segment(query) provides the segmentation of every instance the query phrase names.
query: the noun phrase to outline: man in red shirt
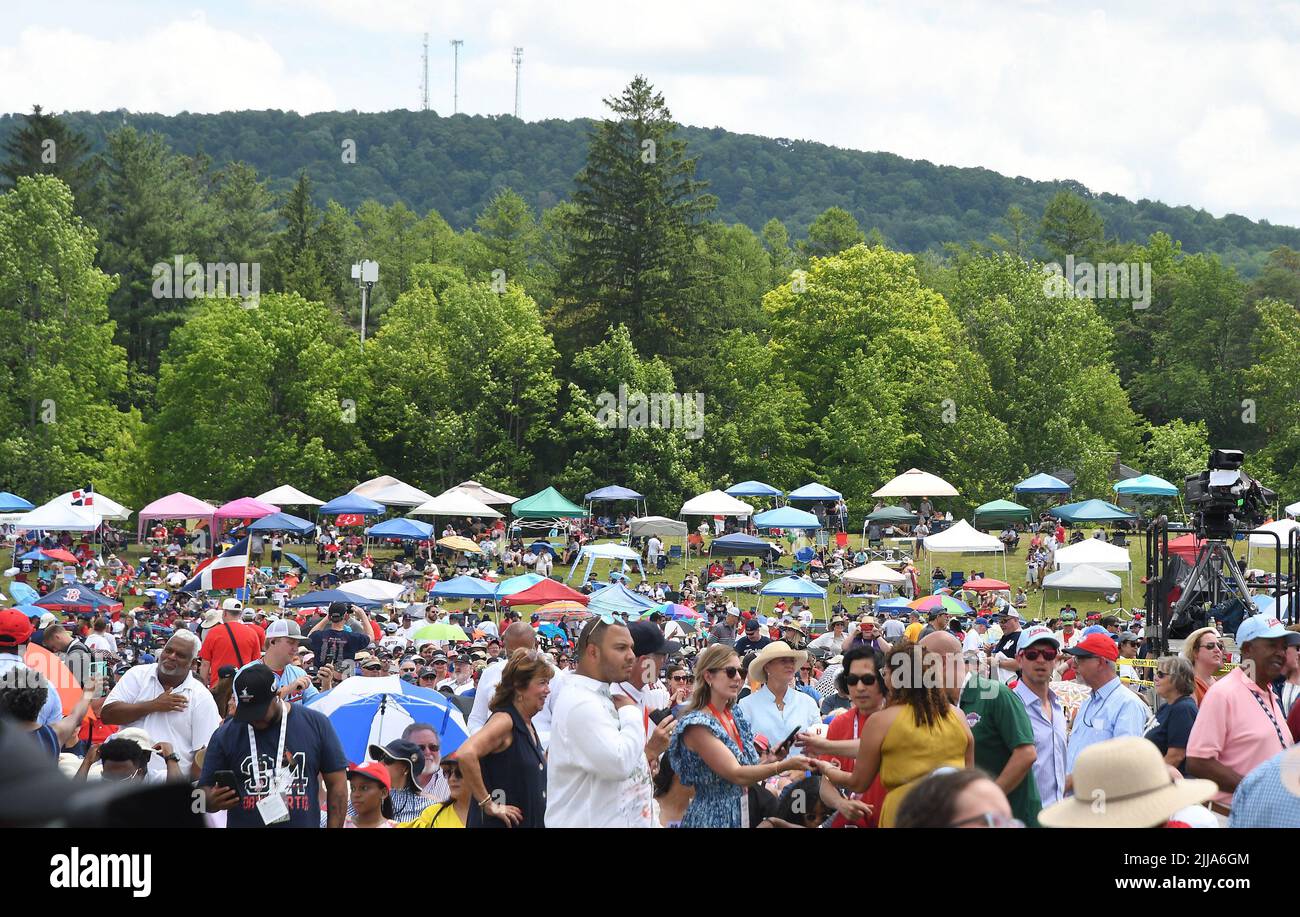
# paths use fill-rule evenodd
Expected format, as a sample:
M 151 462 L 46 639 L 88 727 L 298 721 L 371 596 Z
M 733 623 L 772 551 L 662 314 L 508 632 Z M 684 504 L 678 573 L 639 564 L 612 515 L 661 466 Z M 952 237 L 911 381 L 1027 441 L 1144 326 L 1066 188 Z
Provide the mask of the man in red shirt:
M 219 670 L 229 664 L 237 669 L 250 662 L 258 661 L 262 655 L 265 637 L 259 628 L 241 622 L 243 603 L 237 599 L 224 600 L 222 608 L 222 621 L 208 629 L 199 654 L 200 662 L 199 678 L 211 689 L 219 679 Z

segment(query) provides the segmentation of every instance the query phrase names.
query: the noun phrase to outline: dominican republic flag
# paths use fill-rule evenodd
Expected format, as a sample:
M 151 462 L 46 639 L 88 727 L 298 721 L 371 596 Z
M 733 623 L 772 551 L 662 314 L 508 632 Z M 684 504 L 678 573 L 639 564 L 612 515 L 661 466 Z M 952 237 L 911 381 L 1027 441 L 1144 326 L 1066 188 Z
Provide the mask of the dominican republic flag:
M 93 495 L 93 485 L 88 485 L 80 490 L 73 491 L 71 497 L 71 504 L 75 506 L 93 506 L 94 502 Z
M 243 538 L 231 548 L 217 557 L 206 560 L 196 569 L 196 575 L 182 587 L 183 591 L 190 592 L 222 590 L 234 590 L 243 588 L 246 584 L 250 545 L 249 538 Z

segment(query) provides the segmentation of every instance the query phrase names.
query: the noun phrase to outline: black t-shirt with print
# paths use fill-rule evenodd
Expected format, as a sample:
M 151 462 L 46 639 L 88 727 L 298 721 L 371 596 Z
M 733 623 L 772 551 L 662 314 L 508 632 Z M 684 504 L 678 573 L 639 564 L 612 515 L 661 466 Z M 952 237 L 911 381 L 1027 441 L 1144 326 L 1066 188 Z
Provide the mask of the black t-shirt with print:
M 995 648 L 994 653 L 1001 653 L 1008 658 L 1015 658 L 1021 631 L 1018 630 L 1013 633 L 1005 633 L 998 643 Z

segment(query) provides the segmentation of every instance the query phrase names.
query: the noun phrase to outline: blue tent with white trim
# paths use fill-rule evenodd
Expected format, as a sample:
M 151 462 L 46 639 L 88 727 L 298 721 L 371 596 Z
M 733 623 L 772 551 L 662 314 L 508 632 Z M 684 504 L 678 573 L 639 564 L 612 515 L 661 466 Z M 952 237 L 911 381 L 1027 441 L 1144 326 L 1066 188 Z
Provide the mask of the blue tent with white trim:
M 822 528 L 822 524 L 814 514 L 789 506 L 785 506 L 756 514 L 753 519 L 755 527 L 761 528 L 808 529 L 817 529 Z
M 1015 485 L 1012 490 L 1017 493 L 1056 494 L 1068 494 L 1071 490 L 1070 485 L 1051 475 L 1044 473 L 1039 473 Z
M 432 539 L 434 528 L 431 524 L 405 518 L 396 518 L 379 523 L 366 529 L 365 533 L 368 537 L 389 539 L 420 540 Z
M 378 515 L 384 513 L 386 509 L 383 505 L 358 494 L 348 493 L 334 499 L 321 506 L 317 512 L 321 515 Z

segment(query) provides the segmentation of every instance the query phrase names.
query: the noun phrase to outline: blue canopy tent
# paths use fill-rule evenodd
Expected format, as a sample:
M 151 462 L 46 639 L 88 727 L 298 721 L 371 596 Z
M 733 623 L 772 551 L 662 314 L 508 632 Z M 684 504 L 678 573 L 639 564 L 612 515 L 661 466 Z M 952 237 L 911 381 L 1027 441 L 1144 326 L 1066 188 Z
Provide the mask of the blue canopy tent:
M 642 612 L 658 605 L 654 601 L 631 590 L 621 583 L 614 583 L 592 594 L 588 606 L 589 610 L 596 613 L 612 613 L 616 614 L 627 612 L 629 616 L 638 616 Z
M 428 591 L 428 595 L 446 598 L 465 598 L 495 601 L 497 594 L 497 584 L 479 578 L 466 575 L 461 575 L 450 579 L 438 582 Z
M 88 613 L 111 612 L 123 608 L 123 603 L 119 600 L 105 596 L 84 585 L 66 587 L 53 591 L 30 603 L 51 610 L 57 609 L 69 613 Z
M 805 501 L 837 501 L 842 498 L 842 494 L 817 483 L 810 483 L 790 492 L 787 496 L 788 502 Z
M 1166 480 L 1150 474 L 1144 474 L 1134 478 L 1117 482 L 1112 487 L 1117 493 L 1132 496 L 1180 496 L 1179 488 Z
M 750 556 L 770 560 L 778 556 L 780 552 L 779 548 L 775 545 L 762 539 L 742 533 L 735 533 L 712 540 L 708 551 L 711 556 Z
M 35 506 L 28 501 L 9 492 L 0 491 L 0 513 L 7 513 L 26 512 L 34 510 Z
M 434 528 L 431 524 L 405 518 L 396 518 L 382 522 L 370 527 L 365 530 L 366 536 L 381 539 L 422 540 L 432 539 Z
M 754 525 L 759 528 L 804 529 L 816 529 L 823 528 L 822 524 L 814 514 L 796 508 L 792 506 L 785 506 L 756 514 L 753 518 Z
M 783 503 L 784 491 L 760 481 L 750 480 L 731 486 L 723 492 L 732 497 L 771 497 L 775 499 L 775 503 L 778 507 Z
M 767 596 L 792 597 L 804 599 L 813 599 L 820 598 L 823 603 L 826 621 L 830 618 L 826 590 L 807 579 L 797 576 L 785 576 L 771 581 L 759 590 L 759 613 L 762 608 L 762 597 Z
M 613 502 L 622 501 L 632 501 L 637 504 L 634 516 L 643 516 L 647 514 L 644 495 L 630 489 L 615 485 L 611 485 L 587 493 L 584 497 L 584 501 L 587 505 L 589 515 L 591 516 L 594 502 L 601 501 Z
M 1130 521 L 1136 519 L 1136 515 L 1128 512 L 1108 502 L 1096 499 L 1054 507 L 1049 510 L 1049 514 L 1068 523 L 1090 522 Z
M 334 499 L 321 506 L 318 511 L 319 515 L 380 515 L 386 511 L 383 505 L 358 494 L 348 493 Z
M 1071 490 L 1071 486 L 1051 475 L 1044 473 L 1039 473 L 1015 485 L 1012 490 L 1018 494 L 1026 493 L 1031 494 L 1068 494 Z
M 349 605 L 355 605 L 365 608 L 373 608 L 380 607 L 383 603 L 337 589 L 329 589 L 310 592 L 300 596 L 290 598 L 285 603 L 287 607 L 325 607 L 334 602 L 343 602 Z
M 268 532 L 285 531 L 300 534 L 308 534 L 314 532 L 315 524 L 305 519 L 283 512 L 279 512 L 259 518 L 245 527 L 245 532 Z

